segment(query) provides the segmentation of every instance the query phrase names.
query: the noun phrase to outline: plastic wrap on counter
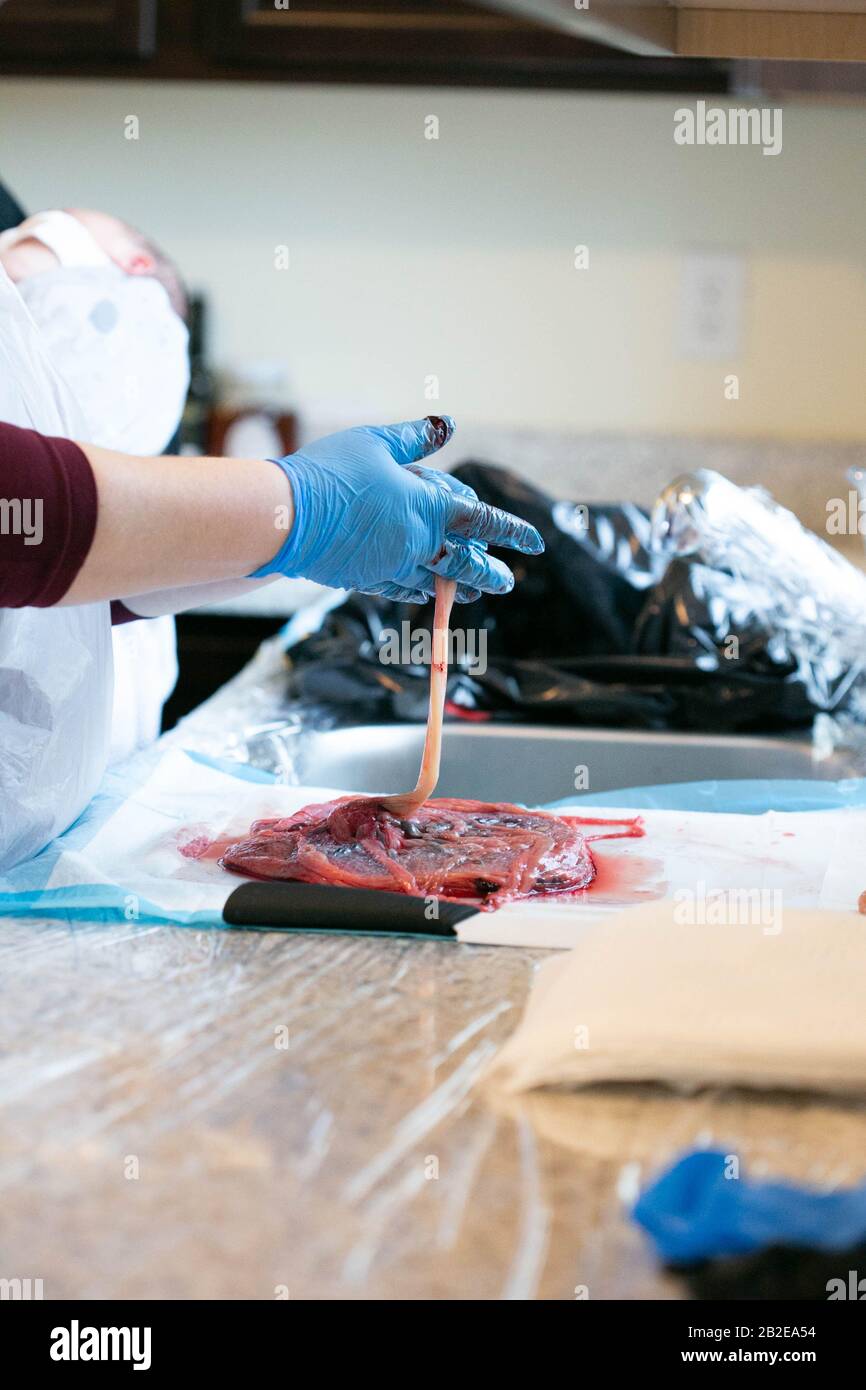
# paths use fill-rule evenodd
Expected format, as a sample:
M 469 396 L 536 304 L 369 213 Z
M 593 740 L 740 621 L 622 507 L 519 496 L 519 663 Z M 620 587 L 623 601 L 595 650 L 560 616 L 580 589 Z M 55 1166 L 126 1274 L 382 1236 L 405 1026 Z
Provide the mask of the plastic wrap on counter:
M 516 574 L 516 588 L 506 599 L 485 597 L 455 610 L 447 713 L 465 719 L 723 732 L 765 732 L 809 727 L 816 713 L 852 700 L 860 666 L 857 641 L 866 613 L 866 579 L 761 492 L 737 488 L 718 475 L 701 472 L 670 486 L 651 517 L 635 504 L 581 505 L 556 499 L 509 471 L 481 463 L 465 463 L 454 471 L 486 501 L 528 518 L 543 534 L 547 550 L 540 557 L 506 555 Z M 428 669 L 423 661 L 393 662 L 385 653 L 397 633 L 429 630 L 433 604 L 411 607 L 353 594 L 326 615 L 319 629 L 291 645 L 288 690 L 292 700 L 347 723 L 425 718 Z
M 284 632 L 265 641 L 247 666 L 207 701 L 182 719 L 176 727 L 162 737 L 161 746 L 176 744 L 189 751 L 255 768 L 272 774 L 281 782 L 296 786 L 301 780 L 302 744 L 312 730 L 327 730 L 339 724 L 337 712 L 324 707 L 317 709 L 290 699 L 287 694 L 287 662 Z

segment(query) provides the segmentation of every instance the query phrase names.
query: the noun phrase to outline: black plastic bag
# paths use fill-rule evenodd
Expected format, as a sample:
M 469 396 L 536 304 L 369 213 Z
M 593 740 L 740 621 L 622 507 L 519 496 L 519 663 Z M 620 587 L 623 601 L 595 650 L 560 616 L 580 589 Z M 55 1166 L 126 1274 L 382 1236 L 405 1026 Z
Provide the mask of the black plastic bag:
M 484 500 L 526 518 L 540 530 L 547 549 L 539 557 L 502 552 L 517 577 L 515 589 L 507 598 L 482 596 L 475 604 L 455 606 L 452 617 L 455 646 L 469 655 L 451 665 L 447 713 L 467 719 L 705 731 L 771 731 L 808 726 L 816 712 L 792 663 L 780 664 L 768 654 L 769 633 L 751 616 L 727 612 L 703 565 L 679 558 L 669 563 L 650 549 L 650 517 L 634 504 L 576 505 L 554 499 L 506 469 L 469 461 L 454 470 Z M 430 668 L 422 661 L 397 663 L 381 659 L 396 633 L 430 630 L 433 604 L 412 607 L 354 594 L 327 615 L 320 630 L 290 648 L 290 694 L 346 723 L 425 719 Z M 479 653 L 484 640 L 484 670 L 468 658 Z

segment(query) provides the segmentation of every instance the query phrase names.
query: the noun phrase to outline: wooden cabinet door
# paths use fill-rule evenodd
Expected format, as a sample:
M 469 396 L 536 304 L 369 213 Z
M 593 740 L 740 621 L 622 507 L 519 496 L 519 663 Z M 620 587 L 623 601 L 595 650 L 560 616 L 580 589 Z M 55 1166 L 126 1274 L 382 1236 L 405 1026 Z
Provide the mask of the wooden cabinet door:
M 0 0 L 0 73 L 170 78 L 176 80 L 270 80 L 616 90 L 720 91 L 728 87 L 727 65 L 714 61 L 637 57 L 504 11 L 492 2 L 471 4 L 461 0 L 255 0 L 6 0 Z
M 590 57 L 603 52 L 597 45 L 494 10 L 456 0 L 291 0 L 283 9 L 270 0 L 211 0 L 207 27 L 209 52 L 219 63 L 277 68 L 291 75 L 318 76 L 321 80 L 428 81 L 470 80 L 498 82 L 508 78 L 530 82 L 546 73 L 576 76 Z
M 0 59 L 38 59 L 42 57 L 117 59 L 145 58 L 153 53 L 155 45 L 157 0 L 50 0 L 9 0 L 0 6 Z

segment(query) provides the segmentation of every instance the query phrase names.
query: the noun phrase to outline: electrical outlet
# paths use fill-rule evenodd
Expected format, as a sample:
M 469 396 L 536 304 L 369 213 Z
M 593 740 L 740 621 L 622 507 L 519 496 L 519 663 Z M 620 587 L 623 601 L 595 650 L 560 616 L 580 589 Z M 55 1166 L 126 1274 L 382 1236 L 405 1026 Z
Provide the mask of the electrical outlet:
M 681 356 L 689 360 L 718 360 L 735 358 L 741 350 L 744 312 L 746 273 L 745 258 L 738 252 L 718 252 L 697 251 L 686 254 L 682 262 L 680 286 L 679 349 Z

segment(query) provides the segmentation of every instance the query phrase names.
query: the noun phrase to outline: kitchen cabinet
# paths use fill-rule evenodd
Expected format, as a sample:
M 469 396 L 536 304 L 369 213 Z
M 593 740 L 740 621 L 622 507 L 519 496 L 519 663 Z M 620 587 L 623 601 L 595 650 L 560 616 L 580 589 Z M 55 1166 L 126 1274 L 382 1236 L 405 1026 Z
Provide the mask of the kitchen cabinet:
M 157 0 L 95 0 L 84 5 L 78 0 L 8 0 L 0 9 L 0 60 L 48 57 L 58 54 L 79 60 L 100 57 L 143 58 L 153 53 L 156 40 Z
M 294 72 L 404 81 L 472 80 L 480 82 L 578 79 L 591 61 L 607 54 L 604 48 L 585 36 L 565 34 L 535 21 L 460 0 L 386 0 L 348 5 L 337 0 L 291 0 L 291 4 L 278 8 L 269 0 L 215 0 L 210 12 L 209 49 L 221 62 Z
M 672 4 L 649 0 L 559 0 L 487 0 L 500 11 L 544 22 L 560 32 L 611 45 L 629 53 L 659 56 L 712 57 L 807 61 L 866 61 L 866 0 L 672 0 Z
M 534 17 L 506 12 L 490 4 L 446 0 L 285 0 L 123 0 L 10 0 L 0 7 L 0 74 L 157 78 L 180 80 L 261 80 L 633 90 L 727 91 L 729 67 L 723 62 L 640 56 L 613 48 L 587 34 L 565 32 Z

